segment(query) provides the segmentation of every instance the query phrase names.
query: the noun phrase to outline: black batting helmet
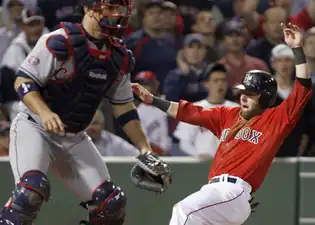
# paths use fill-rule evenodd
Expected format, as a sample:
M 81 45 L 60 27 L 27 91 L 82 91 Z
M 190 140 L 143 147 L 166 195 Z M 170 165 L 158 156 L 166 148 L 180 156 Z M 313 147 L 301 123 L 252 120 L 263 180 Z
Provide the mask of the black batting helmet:
M 115 37 L 121 37 L 128 24 L 128 19 L 131 14 L 132 6 L 132 0 L 80 0 L 80 7 L 86 7 L 93 10 L 101 12 L 103 11 L 103 7 L 107 7 L 109 12 L 103 13 L 103 18 L 98 22 L 100 26 L 103 30 L 103 34 L 110 37 L 114 36 Z
M 277 83 L 275 79 L 270 73 L 260 70 L 249 70 L 245 75 L 243 79 L 241 84 L 235 86 L 235 89 L 236 88 L 242 91 L 248 91 L 260 95 L 259 103 L 262 108 L 267 108 L 271 107 L 274 103 L 276 99 L 277 93 Z

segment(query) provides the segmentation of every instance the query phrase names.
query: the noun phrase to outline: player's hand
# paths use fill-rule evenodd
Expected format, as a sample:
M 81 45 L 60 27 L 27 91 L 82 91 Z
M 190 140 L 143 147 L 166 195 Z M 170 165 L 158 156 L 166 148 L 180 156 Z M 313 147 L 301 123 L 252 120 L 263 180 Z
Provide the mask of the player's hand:
M 152 104 L 153 100 L 153 98 L 154 96 L 146 89 L 141 85 L 137 83 L 132 83 L 131 86 L 134 93 L 146 104 Z
M 64 125 L 59 116 L 55 113 L 51 111 L 46 111 L 48 112 L 45 112 L 40 115 L 39 115 L 45 130 L 46 131 L 52 133 L 58 134 L 59 133 L 63 133 L 65 132 L 64 127 Z
M 302 45 L 302 35 L 299 27 L 291 23 L 290 22 L 287 26 L 283 23 L 281 23 L 281 26 L 283 30 L 286 44 L 290 47 L 293 48 L 301 47 Z

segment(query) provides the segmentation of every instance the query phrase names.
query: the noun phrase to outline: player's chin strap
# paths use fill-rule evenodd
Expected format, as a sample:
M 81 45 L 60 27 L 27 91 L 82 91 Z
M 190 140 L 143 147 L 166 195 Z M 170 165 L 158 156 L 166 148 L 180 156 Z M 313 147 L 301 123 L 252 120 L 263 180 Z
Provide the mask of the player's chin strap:
M 125 208 L 127 199 L 124 193 L 119 186 L 116 186 L 112 181 L 108 180 L 97 187 L 92 196 L 92 200 L 81 202 L 80 205 L 88 210 L 89 210 L 89 217 L 88 221 L 82 220 L 79 224 L 92 225 L 122 225 L 125 219 Z

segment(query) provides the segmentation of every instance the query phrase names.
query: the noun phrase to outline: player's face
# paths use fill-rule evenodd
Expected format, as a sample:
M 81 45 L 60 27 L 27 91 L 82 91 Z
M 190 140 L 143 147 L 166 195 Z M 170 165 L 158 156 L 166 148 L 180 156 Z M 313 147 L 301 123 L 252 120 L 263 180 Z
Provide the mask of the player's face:
M 200 65 L 205 59 L 207 52 L 205 45 L 204 45 L 200 43 L 191 43 L 191 44 L 185 47 L 184 50 L 184 56 L 188 63 L 192 65 Z
M 85 13 L 88 14 L 88 18 L 92 18 L 93 22 L 90 19 L 89 26 L 95 31 L 99 30 L 100 31 L 105 27 L 116 27 L 120 25 L 125 25 L 128 19 L 129 14 L 129 10 L 128 6 L 115 4 L 115 5 L 102 4 L 100 1 L 100 4 L 91 9 L 85 9 Z
M 208 81 L 206 82 L 205 83 L 206 88 L 207 88 L 212 96 L 218 98 L 218 100 L 220 100 L 224 99 L 227 92 L 228 84 L 227 78 L 227 74 L 221 71 L 215 71 L 214 73 L 213 71 Z
M 241 112 L 241 116 L 246 119 L 249 119 L 259 114 L 262 110 L 259 104 L 259 95 L 258 95 L 255 93 L 246 91 L 242 91 L 241 94 L 240 98 Z
M 294 60 L 293 58 L 281 56 L 282 57 L 277 57 L 274 59 L 273 66 L 275 70 L 278 75 L 286 76 L 290 76 L 293 72 L 294 68 Z

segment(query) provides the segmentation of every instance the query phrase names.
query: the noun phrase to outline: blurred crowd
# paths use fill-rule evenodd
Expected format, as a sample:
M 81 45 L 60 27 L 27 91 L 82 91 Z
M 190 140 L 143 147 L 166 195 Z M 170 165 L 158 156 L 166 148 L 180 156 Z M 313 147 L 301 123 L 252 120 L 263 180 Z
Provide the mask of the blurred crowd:
M 292 50 L 284 44 L 281 22 L 291 22 L 299 26 L 304 32 L 304 49 L 308 61 L 315 60 L 315 0 L 172 0 L 168 1 L 154 0 L 134 0 L 132 15 L 124 37 L 127 47 L 133 51 L 136 61 L 136 65 L 132 74 L 132 81 L 141 83 L 151 92 L 172 101 L 187 100 L 208 108 L 219 106 L 237 106 L 239 97 L 232 87 L 239 82 L 248 70 L 258 69 L 268 71 L 274 75 L 278 84 L 278 94 L 275 106 L 279 105 L 291 92 L 295 76 L 294 57 Z M 59 28 L 59 23 L 63 21 L 80 22 L 82 17 L 77 5 L 78 0 L 2 0 L 0 38 L 0 99 L 2 107 L 2 113 L 0 125 L 0 155 L 7 155 L 10 123 L 18 111 L 19 101 L 13 87 L 15 72 L 34 46 L 41 35 Z M 154 151 L 163 156 L 192 156 L 212 159 L 220 142 L 210 131 L 171 119 L 154 107 L 146 105 L 135 99 L 142 125 Z M 126 137 L 111 114 L 110 104 L 105 98 L 87 131 L 103 156 L 138 156 L 138 151 Z M 311 99 L 295 128 L 282 145 L 276 157 L 301 156 L 313 156 L 315 151 L 315 98 Z M 315 76 L 312 80 L 315 88 Z

